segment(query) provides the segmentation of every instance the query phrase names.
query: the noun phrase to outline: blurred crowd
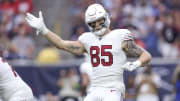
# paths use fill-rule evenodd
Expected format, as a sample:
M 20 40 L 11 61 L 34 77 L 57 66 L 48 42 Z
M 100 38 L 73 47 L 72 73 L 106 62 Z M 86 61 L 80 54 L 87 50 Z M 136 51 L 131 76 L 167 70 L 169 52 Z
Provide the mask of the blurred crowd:
M 84 13 L 89 4 L 95 3 L 99 3 L 102 4 L 106 8 L 108 13 L 110 14 L 111 20 L 111 29 L 122 28 L 128 28 L 134 35 L 136 43 L 142 47 L 146 49 L 151 53 L 153 57 L 162 57 L 175 58 L 180 57 L 180 1 L 178 0 L 73 0 L 73 4 L 72 13 L 75 17 L 74 20 L 74 24 L 72 30 L 72 40 L 76 40 L 80 34 L 88 30 L 85 24 L 84 19 Z
M 146 49 L 151 53 L 153 57 L 162 57 L 175 58 L 180 57 L 180 0 L 72 0 L 72 8 L 71 13 L 73 16 L 74 21 L 71 29 L 72 33 L 70 38 L 73 40 L 77 40 L 79 36 L 84 32 L 88 31 L 87 27 L 84 20 L 84 14 L 86 9 L 90 4 L 94 3 L 98 3 L 102 4 L 110 15 L 111 21 L 111 29 L 122 28 L 127 28 L 133 33 L 135 38 L 135 42 L 142 47 Z M 38 63 L 56 63 L 61 58 L 54 55 L 59 54 L 53 47 L 47 47 L 47 45 L 43 46 L 45 48 L 38 52 L 37 52 L 36 48 L 35 43 L 32 37 L 32 30 L 27 24 L 24 19 L 26 12 L 32 12 L 33 8 L 33 0 L 0 0 L 0 54 L 7 59 L 33 59 L 37 58 Z M 52 54 L 52 59 L 48 59 L 46 54 Z
M 34 42 L 32 38 L 29 34 L 30 33 L 32 29 L 29 27 L 25 21 L 25 14 L 28 12 L 32 12 L 33 7 L 32 0 L 0 0 L 0 52 L 2 56 L 8 59 L 31 59 L 33 55 L 34 51 Z
M 28 26 L 25 20 L 26 13 L 28 12 L 32 13 L 33 7 L 33 1 L 31 0 L 0 0 L 0 56 L 1 56 L 8 60 L 22 60 L 26 63 L 25 61 L 28 60 L 37 60 L 37 63 L 44 64 L 52 64 L 57 63 L 60 58 L 59 56 L 60 56 L 56 49 L 49 44 L 45 43 L 42 49 L 38 53 L 37 50 L 38 50 L 36 45 L 35 47 L 35 41 L 32 34 L 30 33 L 34 33 L 31 27 Z

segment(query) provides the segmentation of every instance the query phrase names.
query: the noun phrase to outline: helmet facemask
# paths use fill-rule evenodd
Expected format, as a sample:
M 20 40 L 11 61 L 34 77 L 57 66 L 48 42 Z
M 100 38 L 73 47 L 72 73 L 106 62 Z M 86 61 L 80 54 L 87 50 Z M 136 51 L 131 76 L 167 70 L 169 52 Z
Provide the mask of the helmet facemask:
M 103 7 L 99 4 L 94 4 L 89 7 L 88 8 L 86 12 L 85 17 L 86 23 L 90 30 L 90 31 L 99 36 L 104 34 L 107 29 L 109 28 L 110 24 L 110 19 L 108 14 Z M 97 30 L 96 27 L 96 22 L 100 21 L 101 20 L 102 20 L 103 18 L 104 22 L 100 22 L 99 24 L 99 28 L 100 26 L 101 28 Z
M 103 18 L 100 19 L 90 23 L 88 23 L 88 27 L 92 30 L 91 31 L 98 35 L 103 35 L 107 28 L 105 24 L 105 19 Z M 99 25 L 97 28 L 96 23 L 99 23 Z

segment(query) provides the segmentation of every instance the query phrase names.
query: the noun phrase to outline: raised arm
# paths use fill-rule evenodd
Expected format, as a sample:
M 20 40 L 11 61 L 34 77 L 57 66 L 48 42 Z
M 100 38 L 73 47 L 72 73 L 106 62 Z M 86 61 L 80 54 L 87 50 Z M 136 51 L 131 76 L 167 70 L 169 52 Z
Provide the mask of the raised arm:
M 44 23 L 43 17 L 41 11 L 39 13 L 39 18 L 29 13 L 27 13 L 26 20 L 29 25 L 34 28 L 37 29 L 37 35 L 39 32 L 43 34 L 46 38 L 47 39 L 58 48 L 72 53 L 75 54 L 80 55 L 84 53 L 85 51 L 85 49 L 83 45 L 80 41 L 68 41 L 64 40 L 60 37 L 58 36 L 54 33 L 49 30 Z
M 47 39 L 58 48 L 69 52 L 74 54 L 81 55 L 85 52 L 85 49 L 83 45 L 80 41 L 70 41 L 62 40 L 61 37 L 58 36 L 54 33 L 50 31 L 45 35 L 46 39 Z

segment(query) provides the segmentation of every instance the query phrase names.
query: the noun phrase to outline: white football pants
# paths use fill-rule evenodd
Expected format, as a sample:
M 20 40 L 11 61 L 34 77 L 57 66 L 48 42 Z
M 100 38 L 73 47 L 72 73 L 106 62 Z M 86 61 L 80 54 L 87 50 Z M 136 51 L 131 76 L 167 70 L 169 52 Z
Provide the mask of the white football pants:
M 100 87 L 93 87 L 89 89 L 91 90 L 90 91 L 85 98 L 84 101 L 123 101 L 123 96 L 121 92 L 120 91 L 120 90 L 108 88 Z

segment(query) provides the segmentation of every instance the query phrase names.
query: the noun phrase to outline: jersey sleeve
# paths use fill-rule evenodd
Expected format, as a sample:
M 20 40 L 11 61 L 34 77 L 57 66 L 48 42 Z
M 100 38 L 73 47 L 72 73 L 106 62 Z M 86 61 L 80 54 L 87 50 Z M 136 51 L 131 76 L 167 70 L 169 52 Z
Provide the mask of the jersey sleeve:
M 86 32 L 87 33 L 84 33 L 80 36 L 79 36 L 78 40 L 83 44 L 87 52 L 88 52 L 88 47 L 90 42 L 91 42 L 90 38 L 90 34 Z
M 85 44 L 87 39 L 86 36 L 87 38 L 87 33 L 83 33 L 83 34 L 79 36 L 78 40 L 83 44 Z
M 134 40 L 134 35 L 127 29 L 122 29 L 123 36 L 122 39 L 125 40 Z

